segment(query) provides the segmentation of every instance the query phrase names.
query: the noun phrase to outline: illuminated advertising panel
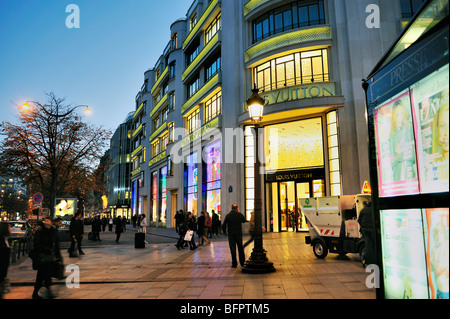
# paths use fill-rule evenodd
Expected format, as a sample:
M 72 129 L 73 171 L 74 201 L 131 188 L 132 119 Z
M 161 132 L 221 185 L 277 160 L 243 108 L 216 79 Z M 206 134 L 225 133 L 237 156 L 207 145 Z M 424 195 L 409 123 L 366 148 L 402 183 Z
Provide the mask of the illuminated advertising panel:
M 160 189 L 161 195 L 160 193 L 161 199 L 161 211 L 159 220 L 162 222 L 166 222 L 167 204 L 167 166 L 164 166 L 160 171 Z
M 207 212 L 211 212 L 213 209 L 217 214 L 221 209 L 221 146 L 221 142 L 222 141 L 218 140 L 206 146 L 204 152 L 205 152 L 206 168 L 206 208 Z
M 428 299 L 428 291 L 424 244 L 424 239 L 422 217 L 421 209 L 411 209 L 409 210 L 380 210 L 381 226 L 381 232 L 385 297 L 389 299 Z
M 449 190 L 449 66 L 448 65 L 434 72 L 420 81 L 411 86 L 411 91 L 412 103 L 414 107 L 416 131 L 417 150 L 419 163 L 420 185 L 420 189 L 421 193 L 425 193 L 444 192 Z
M 63 217 L 69 215 L 74 215 L 76 211 L 76 198 L 56 198 L 55 201 L 56 205 L 55 206 L 55 215 Z
M 375 109 L 375 138 L 378 162 L 378 179 L 381 197 L 385 197 L 418 193 L 419 189 L 416 159 L 414 134 L 411 107 L 409 95 L 409 91 L 406 90 L 390 99 Z
M 323 166 L 324 160 L 322 122 L 321 118 L 309 119 L 279 124 L 266 126 L 264 131 L 265 133 L 265 166 L 267 171 L 272 171 L 297 168 L 303 168 Z
M 192 212 L 195 214 L 197 213 L 198 187 L 198 172 L 197 151 L 187 157 L 185 167 L 185 196 L 186 208 L 187 212 Z
M 449 299 L 449 208 L 436 208 L 432 209 L 423 209 L 423 218 L 425 226 L 426 261 L 428 277 L 428 283 L 430 298 L 433 299 Z

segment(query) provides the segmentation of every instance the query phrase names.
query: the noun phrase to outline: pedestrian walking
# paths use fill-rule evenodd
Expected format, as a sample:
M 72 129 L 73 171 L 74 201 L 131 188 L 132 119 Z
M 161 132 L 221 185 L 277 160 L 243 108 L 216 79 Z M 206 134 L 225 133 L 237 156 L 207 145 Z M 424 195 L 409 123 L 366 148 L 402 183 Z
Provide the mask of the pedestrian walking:
M 116 220 L 116 229 L 115 227 L 116 238 L 115 242 L 118 243 L 122 232 L 123 232 L 123 227 L 122 216 L 118 216 Z
M 206 212 L 205 215 L 205 233 L 206 237 L 212 238 L 212 219 L 208 212 Z
M 198 242 L 198 246 L 202 246 L 204 241 L 206 241 L 208 245 L 211 244 L 206 235 L 207 235 L 206 219 L 204 211 L 201 211 L 200 216 L 197 221 L 197 226 Z
M 37 271 L 36 279 L 32 296 L 33 299 L 43 299 L 39 294 L 39 290 L 44 286 L 47 290 L 47 294 L 50 299 L 55 297 L 50 288 L 51 284 L 51 276 L 57 262 L 62 260 L 62 257 L 60 253 L 58 235 L 56 228 L 52 226 L 52 221 L 50 217 L 46 217 L 42 226 L 37 227 L 34 234 L 33 249 L 31 255 L 33 262 L 33 269 Z
M 237 266 L 236 246 L 237 246 L 240 265 L 243 266 L 245 262 L 245 255 L 243 246 L 242 241 L 242 223 L 245 223 L 246 221 L 243 215 L 239 211 L 237 203 L 233 203 L 231 209 L 231 210 L 225 218 L 222 227 L 224 234 L 228 234 L 228 240 L 232 259 L 232 263 L 231 267 L 236 268 Z
M 254 209 L 251 213 L 251 216 L 249 222 L 249 229 L 250 239 L 246 242 L 243 245 L 244 248 L 252 242 L 254 241 Z
M 195 216 L 192 212 L 188 212 L 188 217 L 187 224 L 188 230 L 190 230 L 194 232 L 197 230 L 197 224 Z M 198 248 L 198 247 L 195 243 L 194 234 L 189 242 L 190 250 L 194 250 Z
M 112 217 L 110 217 L 108 223 L 109 231 L 112 232 L 113 228 L 113 226 L 114 222 Z
M 146 216 L 145 214 L 141 214 L 139 219 L 138 232 L 142 232 L 142 233 L 146 234 L 146 227 L 147 225 Z M 149 243 L 145 240 L 144 239 L 145 244 L 147 244 Z
M 100 217 L 99 215 L 95 216 L 92 225 L 93 240 L 96 241 L 101 241 L 100 236 L 101 226 L 101 222 Z
M 69 256 L 70 257 L 77 257 L 74 253 L 75 249 L 75 243 L 77 246 L 79 255 L 83 255 L 85 254 L 82 249 L 81 246 L 82 241 L 84 233 L 84 224 L 81 218 L 81 213 L 77 212 L 73 218 L 71 220 L 69 228 L 69 233 L 71 241 L 71 245 L 69 249 L 68 248 Z
M 215 234 L 217 238 L 218 237 L 218 233 L 220 228 L 220 222 L 221 224 L 218 213 L 217 215 L 213 209 L 212 211 L 212 234 Z
M 133 229 L 136 228 L 137 216 L 135 213 L 131 218 L 133 227 Z
M 180 229 L 184 222 L 185 217 L 183 211 L 184 210 L 180 210 L 176 212 L 175 218 L 176 230 L 179 235 L 180 233 Z
M 187 224 L 187 219 L 182 218 L 184 219 L 183 224 L 179 225 L 178 234 L 179 232 L 179 238 L 176 245 L 174 246 L 176 246 L 178 250 L 186 248 L 185 247 L 185 240 L 184 240 L 186 233 L 188 229 Z
M 373 215 L 372 206 L 370 201 L 364 201 L 363 204 L 364 208 L 360 212 L 358 219 L 358 223 L 360 224 L 360 231 L 363 237 L 365 245 L 364 262 L 366 265 L 375 263 L 374 256 L 374 234 Z
M 10 255 L 11 249 L 8 240 L 8 238 L 11 232 L 11 225 L 7 222 L 1 222 L 0 225 L 0 299 L 3 299 L 4 294 L 7 293 L 7 289 L 8 283 L 7 274 L 10 263 Z
M 103 232 L 105 232 L 106 226 L 107 225 L 107 221 L 106 217 L 104 217 L 101 219 L 102 231 Z

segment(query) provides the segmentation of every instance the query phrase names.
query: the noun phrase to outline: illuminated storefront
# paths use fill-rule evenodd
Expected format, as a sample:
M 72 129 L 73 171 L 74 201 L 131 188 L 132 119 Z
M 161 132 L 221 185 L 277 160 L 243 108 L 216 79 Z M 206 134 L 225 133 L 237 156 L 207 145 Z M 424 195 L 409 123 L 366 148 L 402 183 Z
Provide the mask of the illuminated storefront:
M 449 172 L 448 125 L 449 100 L 448 1 L 427 1 L 365 82 L 368 111 L 370 160 L 374 214 L 380 226 L 376 242 L 377 261 L 381 272 L 381 288 L 377 290 L 377 297 L 392 299 L 449 299 Z
M 220 139 L 208 145 L 204 149 L 204 154 L 205 158 L 203 164 L 203 170 L 204 174 L 203 183 L 203 196 L 205 204 L 204 203 L 207 213 L 217 212 L 215 213 L 221 212 L 221 143 Z

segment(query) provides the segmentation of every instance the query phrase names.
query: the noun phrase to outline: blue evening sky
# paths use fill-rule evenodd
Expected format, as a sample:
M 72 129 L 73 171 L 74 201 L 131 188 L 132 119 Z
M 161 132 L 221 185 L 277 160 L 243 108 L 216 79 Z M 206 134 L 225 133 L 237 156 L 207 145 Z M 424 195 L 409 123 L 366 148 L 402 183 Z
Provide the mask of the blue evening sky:
M 145 71 L 154 66 L 170 39 L 170 26 L 175 20 L 185 17 L 192 0 L 127 0 L 0 0 L 0 121 L 16 122 L 17 110 L 16 104 L 21 104 L 29 100 L 46 102 L 45 92 L 54 92 L 57 96 L 66 98 L 66 104 L 77 105 L 86 104 L 90 106 L 94 113 L 84 120 L 114 131 L 130 111 L 135 110 L 135 97 L 142 85 Z M 66 18 L 71 14 L 65 12 L 68 4 L 77 4 L 80 10 L 80 29 L 70 29 L 66 27 Z

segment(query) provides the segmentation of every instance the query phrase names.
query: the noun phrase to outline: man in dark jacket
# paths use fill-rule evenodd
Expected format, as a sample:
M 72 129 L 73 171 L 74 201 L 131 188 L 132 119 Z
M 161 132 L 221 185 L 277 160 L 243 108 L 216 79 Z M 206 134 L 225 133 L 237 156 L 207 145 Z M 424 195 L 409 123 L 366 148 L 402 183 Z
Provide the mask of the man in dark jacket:
M 230 209 L 232 209 L 225 218 L 222 227 L 224 234 L 228 233 L 228 238 L 229 244 L 232 260 L 232 266 L 230 267 L 237 268 L 236 247 L 236 245 L 238 249 L 239 259 L 240 265 L 243 266 L 245 262 L 245 255 L 243 246 L 242 241 L 242 223 L 246 222 L 245 218 L 239 211 L 238 206 L 235 202 Z
M 363 236 L 365 244 L 365 264 L 371 264 L 375 263 L 373 251 L 374 251 L 374 236 L 373 215 L 371 202 L 366 201 L 363 202 L 364 208 L 360 212 L 358 219 L 358 223 L 360 224 L 360 231 Z
M 33 269 L 37 270 L 36 280 L 34 285 L 34 289 L 32 297 L 34 299 L 41 299 L 38 293 L 41 287 L 44 286 L 47 288 L 49 298 L 55 298 L 50 289 L 51 283 L 51 276 L 56 262 L 62 260 L 62 257 L 60 253 L 59 243 L 57 230 L 53 225 L 51 217 L 46 217 L 44 220 L 43 226 L 38 226 L 35 231 L 33 242 Z M 41 255 L 48 256 L 45 260 L 40 257 Z
M 81 246 L 81 242 L 83 237 L 84 231 L 84 224 L 82 220 L 81 219 L 81 215 L 80 213 L 76 213 L 74 217 L 72 219 L 69 228 L 69 232 L 71 240 L 71 245 L 69 249 L 68 248 L 69 255 L 70 253 L 69 257 L 77 257 L 74 253 L 75 243 L 76 241 L 77 244 L 79 255 L 83 255 L 86 254 L 82 251 Z

